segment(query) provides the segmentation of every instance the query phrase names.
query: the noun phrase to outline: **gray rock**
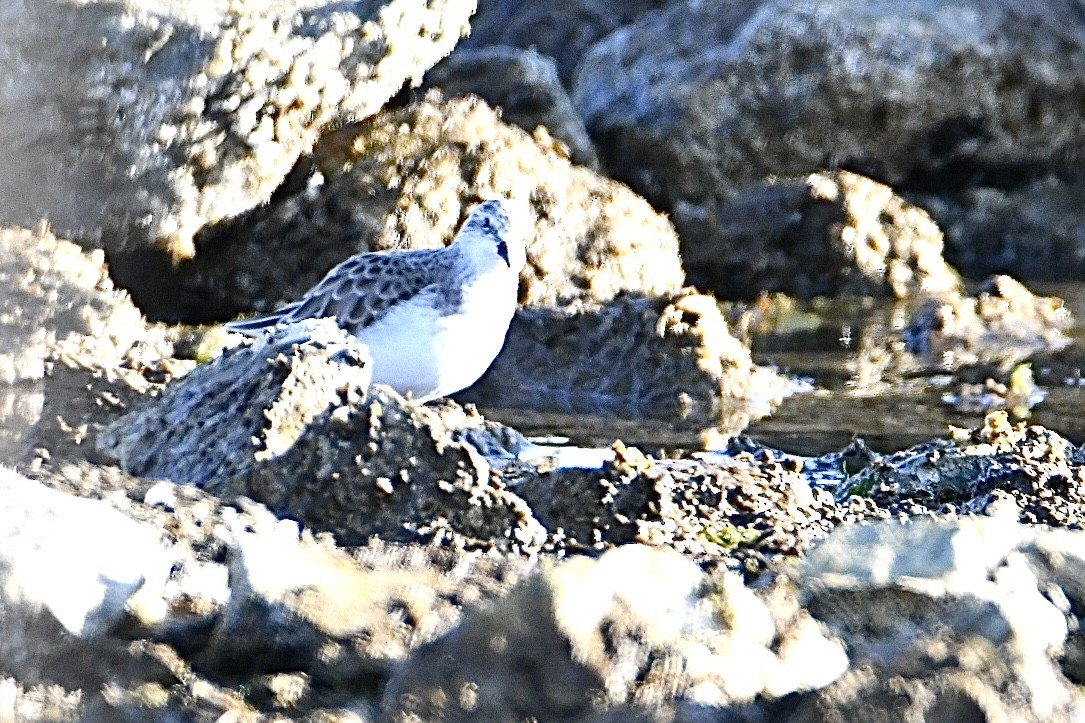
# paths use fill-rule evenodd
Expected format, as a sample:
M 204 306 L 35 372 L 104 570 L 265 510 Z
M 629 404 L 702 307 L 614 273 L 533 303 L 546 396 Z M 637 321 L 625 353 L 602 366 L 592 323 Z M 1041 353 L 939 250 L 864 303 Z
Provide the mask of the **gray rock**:
M 500 121 L 497 114 L 477 97 L 440 101 L 434 98 L 384 112 L 367 121 L 344 127 L 320 140 L 304 178 L 295 179 L 273 202 L 224 230 L 216 253 L 179 270 L 179 284 L 190 293 L 204 296 L 204 310 L 215 309 L 223 316 L 245 309 L 264 309 L 297 297 L 318 281 L 331 267 L 353 253 L 403 247 L 437 247 L 450 241 L 467 208 L 483 198 L 503 197 L 524 210 L 529 222 L 528 262 L 521 275 L 521 303 L 535 305 L 579 298 L 607 300 L 624 290 L 661 294 L 679 290 L 683 280 L 677 237 L 669 221 L 623 185 L 571 164 L 556 148 Z
M 221 0 L 201 7 L 198 13 L 185 1 L 57 2 L 8 5 L 3 14 L 0 74 L 21 79 L 0 91 L 0 110 L 8 172 L 0 183 L 0 216 L 10 223 L 31 224 L 44 217 L 63 235 L 116 252 L 162 248 L 175 260 L 194 256 L 193 236 L 205 225 L 235 216 L 265 201 L 328 122 L 341 117 L 363 118 L 375 112 L 406 82 L 414 82 L 457 43 L 476 4 L 473 0 L 440 0 L 422 5 L 410 0 L 368 1 L 351 5 L 316 0 L 258 5 Z
M 438 87 L 446 97 L 472 93 L 481 97 L 489 104 L 501 109 L 502 119 L 536 135 L 547 134 L 568 146 L 567 154 L 574 163 L 598 170 L 599 161 L 583 123 L 560 80 L 553 60 L 534 51 L 505 46 L 490 46 L 485 48 L 460 50 L 434 67 L 426 76 L 423 87 Z
M 708 707 L 752 700 L 756 695 L 782 696 L 799 688 L 825 685 L 846 669 L 843 647 L 827 638 L 813 624 L 805 641 L 812 654 L 803 661 L 811 667 L 797 677 L 775 646 L 777 627 L 766 606 L 732 574 L 705 581 L 697 567 L 670 550 L 629 546 L 610 551 L 599 559 L 577 558 L 544 569 L 497 602 L 470 611 L 454 631 L 419 650 L 392 673 L 383 695 L 384 714 L 395 721 L 412 715 L 425 720 L 512 720 L 531 715 L 543 719 L 577 719 L 597 707 L 621 706 L 634 702 L 653 707 L 678 696 Z
M 197 485 L 228 501 L 243 495 L 267 504 L 276 514 L 292 517 L 315 529 L 333 532 L 342 544 L 362 544 L 374 533 L 396 541 L 456 539 L 461 544 L 537 547 L 545 534 L 524 503 L 490 475 L 490 464 L 471 444 L 453 439 L 451 424 L 461 424 L 462 415 L 448 426 L 437 412 L 408 401 L 384 386 L 369 389 L 368 351 L 330 321 L 316 326 L 313 341 L 292 345 L 290 334 L 261 338 L 191 372 L 149 403 L 113 423 L 98 439 L 98 448 L 131 474 Z
M 576 415 L 585 414 L 627 420 L 661 420 L 676 428 L 705 433 L 705 442 L 741 431 L 751 420 L 767 415 L 784 394 L 786 382 L 769 369 L 753 365 L 749 349 L 731 335 L 714 298 L 688 290 L 653 298 L 638 295 L 624 295 L 604 304 L 584 304 L 561 308 L 524 308 L 516 314 L 504 347 L 487 375 L 458 397 L 491 408 L 528 410 Z
M 800 585 L 807 609 L 846 641 L 852 668 L 850 674 L 804 701 L 789 720 L 804 721 L 855 719 L 872 710 L 893 710 L 892 720 L 927 720 L 998 719 L 1031 721 L 1080 719 L 1085 713 L 1085 696 L 1062 674 L 1057 661 L 1068 634 L 1068 623 L 1079 624 L 1054 602 L 1066 597 L 1037 576 L 1044 571 L 1036 547 L 1073 549 L 1073 557 L 1059 567 L 1067 573 L 1085 550 L 1085 535 L 1061 536 L 1050 547 L 1039 541 L 1054 533 L 1022 526 L 1011 519 L 1000 517 L 849 526 L 839 529 L 809 554 Z
M 838 496 L 859 495 L 885 508 L 896 516 L 930 515 L 934 512 L 960 514 L 993 514 L 995 509 L 1024 523 L 1063 527 L 1078 527 L 1085 523 L 1085 471 L 1078 449 L 1062 436 L 1041 426 L 1011 423 L 1005 410 L 987 414 L 982 426 L 974 430 L 958 430 L 951 439 L 934 440 L 878 459 L 849 479 Z
M 814 173 L 804 179 L 775 181 L 740 192 L 725 204 L 679 202 L 674 209 L 674 221 L 681 234 L 683 259 L 690 282 L 723 298 L 752 298 L 764 291 L 780 291 L 803 298 L 837 294 L 909 297 L 960 291 L 960 279 L 943 258 L 943 234 L 926 212 L 906 203 L 888 187 L 856 174 L 839 171 Z
M 1073 1 L 1025 7 L 1005 0 L 987 0 L 961 5 L 917 2 L 872 7 L 858 0 L 845 0 L 809 5 L 758 0 L 721 5 L 688 0 L 645 15 L 596 42 L 583 56 L 576 70 L 571 92 L 607 168 L 663 209 L 675 209 L 679 201 L 727 200 L 734 191 L 773 176 L 795 176 L 826 167 L 849 167 L 895 186 L 908 179 L 925 178 L 968 184 L 971 177 L 1008 168 L 1072 169 L 1085 136 L 1085 122 L 1078 111 L 1084 98 L 1079 80 L 1085 67 L 1085 31 Z
M 1050 176 L 1030 182 L 1007 187 L 981 186 L 967 188 L 958 194 L 922 194 L 919 199 L 946 232 L 947 252 L 957 266 L 974 278 L 1001 272 L 1036 281 L 1075 281 L 1085 276 L 1085 184 L 1081 179 L 1068 179 Z
M 555 59 L 561 79 L 568 85 L 576 66 L 585 50 L 598 40 L 654 8 L 666 5 L 668 0 L 625 0 L 621 3 L 610 0 L 575 0 L 558 4 L 537 3 L 530 0 L 483 0 L 472 22 L 471 34 L 461 43 L 461 47 L 473 49 L 496 45 L 512 46 L 536 50 Z
M 678 459 L 658 459 L 618 442 L 612 446 L 613 457 L 598 468 L 538 462 L 534 474 L 522 469 L 505 475 L 514 491 L 528 502 L 537 517 L 555 536 L 554 548 L 570 550 L 603 550 L 633 542 L 675 549 L 702 565 L 736 570 L 752 578 L 782 560 L 801 556 L 811 545 L 845 518 L 829 492 L 811 487 L 799 461 L 766 454 L 701 453 Z

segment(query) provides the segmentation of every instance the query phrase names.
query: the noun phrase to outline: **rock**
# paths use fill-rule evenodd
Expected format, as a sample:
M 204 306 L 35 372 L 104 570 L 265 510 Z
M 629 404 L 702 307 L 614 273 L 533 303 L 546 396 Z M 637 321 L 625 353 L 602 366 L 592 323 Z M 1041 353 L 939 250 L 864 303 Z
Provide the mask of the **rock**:
M 4 614 L 0 618 L 0 667 L 23 683 L 52 682 L 68 687 L 97 686 L 123 671 L 132 672 L 124 643 L 109 635 L 125 617 L 127 600 L 146 582 L 164 580 L 171 567 L 158 529 L 131 520 L 103 500 L 82 499 L 44 487 L 10 470 L 0 467 L 0 491 L 4 500 L 4 514 L 0 520 L 0 601 Z
M 969 187 L 958 193 L 925 194 L 920 197 L 923 204 L 946 232 L 948 254 L 956 265 L 973 278 L 1001 272 L 1035 281 L 1075 281 L 1085 275 L 1085 189 L 1080 179 L 1048 176 L 1034 180 L 1012 184 Z
M 1085 697 L 1061 672 L 1057 660 L 1067 636 L 1069 608 L 1060 609 L 1055 602 L 1066 597 L 1050 583 L 1037 547 L 1073 549 L 1078 560 L 1085 549 L 1085 537 L 1077 531 L 1072 547 L 1065 536 L 1049 547 L 1042 541 L 1054 533 L 1022 526 L 1007 518 L 973 518 L 958 520 L 917 520 L 905 525 L 889 522 L 840 528 L 809 554 L 800 582 L 801 596 L 811 613 L 843 639 L 849 651 L 851 672 L 829 687 L 809 696 L 787 720 L 816 721 L 856 719 L 875 709 L 896 711 L 894 720 L 1004 719 L 1030 721 L 1079 719 L 1085 712 Z M 1068 572 L 1073 563 L 1068 560 L 1060 569 Z
M 383 693 L 383 712 L 387 719 L 464 720 L 512 720 L 534 715 L 542 719 L 577 719 L 595 708 L 627 705 L 656 706 L 677 696 L 705 706 L 722 706 L 761 695 L 782 696 L 794 690 L 782 681 L 793 682 L 775 646 L 776 626 L 765 605 L 734 576 L 726 575 L 706 582 L 697 568 L 674 552 L 630 545 L 609 552 L 596 561 L 578 557 L 550 567 L 520 583 L 507 597 L 469 612 L 455 630 L 419 650 L 394 671 Z M 846 668 L 846 656 L 840 646 L 819 633 L 808 641 L 819 655 L 819 683 L 829 682 Z
M 843 519 L 829 491 L 811 488 L 799 461 L 767 455 L 706 453 L 678 459 L 656 459 L 619 442 L 613 446 L 613 458 L 598 468 L 562 464 L 551 469 L 540 463 L 534 473 L 507 474 L 511 488 L 528 502 L 540 522 L 555 533 L 555 548 L 570 550 L 603 550 L 633 542 L 673 548 L 705 566 L 724 567 L 754 577 L 781 559 L 799 556 Z
M 860 495 L 884 507 L 893 514 L 920 515 L 950 511 L 957 514 L 990 514 L 997 509 L 1023 523 L 1076 528 L 1085 522 L 1085 469 L 1077 449 L 1059 434 L 1038 426 L 1010 425 L 1006 411 L 988 414 L 983 426 L 971 431 L 959 430 L 952 439 L 929 442 L 879 459 L 852 477 L 839 496 Z
M 620 3 L 613 3 L 606 0 L 576 0 L 558 5 L 541 4 L 527 0 L 487 0 L 481 4 L 471 23 L 471 34 L 463 40 L 458 49 L 462 50 L 501 45 L 535 50 L 554 59 L 563 82 L 568 85 L 574 70 L 585 50 L 598 40 L 656 7 L 667 4 L 661 0 L 630 0 Z
M 529 306 L 575 299 L 608 300 L 625 289 L 658 295 L 679 290 L 683 277 L 676 236 L 670 223 L 626 187 L 571 164 L 559 151 L 498 120 L 497 114 L 477 97 L 441 102 L 431 99 L 386 112 L 322 138 L 310 163 L 273 202 L 220 232 L 215 253 L 180 270 L 175 282 L 188 293 L 204 296 L 203 313 L 225 316 L 243 309 L 265 309 L 305 292 L 335 264 L 353 253 L 391 248 L 440 246 L 451 239 L 467 208 L 483 198 L 506 197 L 529 217 L 528 263 L 521 275 L 521 301 Z
M 0 480 L 5 502 L 4 524 L 0 530 L 0 569 L 4 572 L 2 589 L 6 605 L 46 610 L 74 636 L 91 637 L 105 633 L 123 617 L 126 601 L 146 580 L 164 578 L 169 569 L 158 531 L 130 520 L 104 501 L 81 499 L 42 487 L 13 471 L 0 468 Z
M 441 416 L 381 386 L 368 390 L 367 350 L 329 321 L 314 326 L 314 340 L 295 346 L 288 334 L 259 339 L 191 372 L 145 406 L 116 421 L 98 438 L 98 448 L 131 474 L 197 485 L 224 499 L 247 496 L 267 504 L 277 514 L 294 518 L 315 529 L 333 532 L 342 544 L 361 544 L 374 533 L 395 541 L 456 539 L 458 544 L 537 547 L 544 533 L 523 502 L 490 475 L 490 464 L 471 444 L 453 439 Z
M 906 351 L 915 356 L 919 363 L 945 369 L 980 362 L 997 362 L 1009 365 L 1021 360 L 1038 351 L 1065 347 L 1070 341 L 1066 333 L 1074 323 L 1071 314 L 1058 297 L 1036 297 L 1024 285 L 1010 277 L 999 275 L 982 284 L 971 296 L 929 300 L 914 313 L 902 334 Z
M 682 201 L 675 206 L 674 219 L 683 239 L 682 252 L 690 282 L 723 298 L 753 298 L 765 291 L 780 291 L 803 298 L 838 294 L 908 297 L 958 292 L 961 280 L 943 258 L 943 233 L 923 210 L 907 204 L 888 187 L 851 172 L 818 172 L 801 180 L 775 181 L 741 192 L 723 205 L 711 200 L 698 204 Z
M 873 11 L 857 0 L 837 0 L 812 6 L 756 1 L 718 5 L 687 0 L 670 3 L 601 39 L 586 51 L 576 68 L 571 92 L 607 168 L 662 209 L 677 209 L 678 202 L 725 201 L 738 189 L 762 182 L 766 177 L 801 175 L 826 166 L 851 168 L 894 186 L 909 182 L 965 185 L 1012 167 L 1017 175 L 1028 169 L 1071 170 L 1085 136 L 1085 123 L 1079 113 L 1084 91 L 1077 81 L 1085 64 L 1085 33 L 1069 2 L 1022 9 L 1018 3 L 992 0 L 956 6 L 907 2 Z
M 477 49 L 466 49 L 456 52 L 434 67 L 426 76 L 423 87 L 437 87 L 446 96 L 457 96 L 472 93 L 481 97 L 490 105 L 500 109 L 502 119 L 534 134 L 548 135 L 568 146 L 567 156 L 576 164 L 598 170 L 599 162 L 582 120 L 574 108 L 560 80 L 553 60 L 534 51 L 506 46 L 490 46 Z
M 58 686 L 48 685 L 21 686 L 11 677 L 0 680 L 0 700 L 4 700 L 5 710 L 12 720 L 27 721 L 45 720 L 60 721 L 68 721 L 87 720 L 81 717 L 82 707 L 82 691 L 67 691 Z
M 0 188 L 0 215 L 7 223 L 31 224 L 44 217 L 63 235 L 110 250 L 120 263 L 122 252 L 147 252 L 159 246 L 175 261 L 194 256 L 193 235 L 205 225 L 235 216 L 265 201 L 326 124 L 338 117 L 369 117 L 408 81 L 414 82 L 458 42 L 477 3 L 472 0 L 391 0 L 351 6 L 322 2 L 254 4 L 222 1 L 193 12 L 187 2 L 58 2 L 45 7 L 14 5 L 5 12 L 0 67 L 4 76 L 21 79 L 0 93 L 0 119 L 7 130 L 8 171 Z M 140 280 L 138 267 L 116 269 L 137 286 Z
M 440 552 L 417 547 L 385 548 L 377 544 L 365 553 L 370 563 L 365 565 L 326 541 L 318 542 L 291 521 L 281 521 L 249 504 L 244 515 L 227 516 L 230 580 L 230 598 L 196 659 L 201 669 L 229 675 L 262 674 L 278 671 L 305 671 L 312 688 L 317 691 L 348 685 L 360 676 L 386 675 L 397 662 L 411 654 L 411 649 L 448 631 L 460 617 L 460 605 L 442 596 L 455 589 L 463 594 L 461 601 L 481 593 L 487 597 L 496 593 L 477 587 L 488 575 L 486 562 L 459 558 L 451 551 L 442 555 L 463 568 L 454 582 L 445 575 Z M 485 581 L 506 589 L 536 564 L 526 560 L 490 560 L 488 565 L 508 579 Z
M 139 312 L 123 292 L 115 290 L 109 278 L 101 251 L 85 252 L 71 242 L 58 239 L 46 230 L 0 229 L 0 338 L 3 342 L 0 357 L 0 464 L 22 461 L 31 447 L 43 443 L 41 427 L 54 426 L 58 415 L 77 428 L 83 420 L 75 420 L 51 393 L 57 377 L 63 376 L 69 368 L 118 367 L 134 344 L 148 335 Z
M 705 440 L 738 432 L 752 420 L 767 415 L 784 394 L 786 382 L 769 369 L 753 365 L 749 350 L 731 335 L 714 298 L 687 290 L 655 298 L 629 294 L 604 304 L 585 304 L 562 308 L 524 308 L 516 314 L 503 349 L 486 376 L 459 396 L 489 408 L 521 409 L 578 415 L 587 414 L 620 419 L 664 420 L 678 428 L 710 432 Z

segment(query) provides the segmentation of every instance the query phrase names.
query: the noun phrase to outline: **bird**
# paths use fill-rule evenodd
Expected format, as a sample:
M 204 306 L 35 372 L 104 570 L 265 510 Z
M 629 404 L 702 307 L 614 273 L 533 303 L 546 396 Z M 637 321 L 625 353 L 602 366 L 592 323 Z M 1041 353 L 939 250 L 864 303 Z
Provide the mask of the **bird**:
M 519 275 L 526 262 L 525 240 L 520 224 L 514 223 L 507 205 L 493 198 L 474 206 L 450 245 L 436 249 L 389 250 L 356 254 L 334 267 L 301 298 L 268 314 L 226 322 L 225 329 L 255 338 L 312 320 L 333 317 L 336 323 L 369 349 L 372 362 L 372 384 L 384 384 L 420 403 L 444 397 L 470 386 L 484 374 L 501 350 L 517 305 Z

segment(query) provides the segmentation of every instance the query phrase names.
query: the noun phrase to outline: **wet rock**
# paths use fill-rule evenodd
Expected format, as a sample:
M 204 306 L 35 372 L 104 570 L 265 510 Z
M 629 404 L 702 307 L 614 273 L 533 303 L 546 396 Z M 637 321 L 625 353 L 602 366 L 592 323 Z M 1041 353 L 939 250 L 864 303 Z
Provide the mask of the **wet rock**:
M 342 259 L 356 252 L 405 247 L 436 247 L 449 242 L 468 207 L 482 198 L 506 197 L 528 217 L 528 263 L 521 275 L 521 302 L 531 306 L 563 299 L 607 300 L 626 289 L 656 295 L 678 290 L 683 278 L 676 234 L 668 221 L 626 187 L 571 164 L 553 145 L 532 138 L 521 129 L 501 123 L 496 113 L 477 97 L 440 102 L 434 98 L 383 113 L 365 122 L 346 126 L 322 139 L 309 164 L 273 202 L 223 231 L 220 251 L 180 271 L 181 287 L 205 296 L 204 313 L 213 308 L 221 317 L 244 309 L 269 308 L 281 300 L 297 298 Z
M 505 345 L 488 374 L 459 396 L 484 406 L 635 419 L 667 420 L 685 428 L 706 430 L 705 442 L 740 431 L 749 421 L 766 415 L 784 394 L 785 382 L 770 370 L 753 364 L 749 350 L 731 335 L 714 298 L 688 290 L 656 298 L 625 294 L 606 304 L 585 304 L 562 308 L 527 308 L 517 311 Z
M 928 301 L 913 315 L 903 333 L 905 349 L 923 363 L 944 368 L 952 368 L 979 362 L 997 362 L 1011 364 L 1043 349 L 1056 349 L 1066 346 L 1070 341 L 1066 334 L 1073 322 L 1070 312 L 1059 298 L 1034 296 L 1024 285 L 1008 276 L 996 276 L 984 283 L 970 296 Z
M 896 515 L 928 515 L 935 511 L 959 514 L 982 514 L 998 510 L 1025 523 L 1067 527 L 1080 527 L 1085 520 L 1085 471 L 1079 450 L 1059 434 L 1039 426 L 1011 425 L 1005 411 L 988 414 L 983 426 L 972 431 L 960 430 L 949 440 L 936 440 L 881 458 L 854 476 L 839 496 L 862 495 Z
M 0 189 L 5 220 L 26 225 L 44 217 L 64 235 L 114 252 L 165 249 L 173 260 L 194 256 L 193 236 L 203 225 L 234 216 L 267 200 L 302 153 L 307 152 L 323 127 L 337 117 L 365 118 L 380 108 L 406 82 L 416 80 L 458 42 L 476 5 L 472 0 L 437 0 L 423 4 L 402 0 L 351 6 L 311 3 L 302 9 L 291 4 L 218 3 L 194 14 L 184 2 L 56 2 L 43 6 L 13 6 L 5 15 L 0 65 L 5 76 L 22 79 L 0 95 L 0 117 L 8 131 L 8 172 Z M 126 275 L 138 284 L 139 268 L 129 268 Z
M 911 3 L 879 8 L 876 13 L 857 0 L 838 0 L 807 7 L 785 2 L 731 2 L 724 7 L 690 0 L 670 3 L 601 39 L 585 53 L 576 69 L 572 94 L 608 168 L 663 209 L 676 209 L 678 201 L 725 200 L 736 190 L 772 176 L 791 176 L 828 166 L 853 168 L 895 186 L 905 181 L 966 185 L 1010 169 L 1072 169 L 1085 132 L 1079 109 L 1083 92 L 1078 80 L 1085 65 L 1085 35 L 1079 22 L 1066 23 L 1073 3 L 1022 9 L 1019 4 L 994 0 L 953 7 Z
M 616 442 L 613 459 L 597 469 L 569 466 L 548 469 L 541 463 L 534 473 L 505 472 L 511 487 L 529 503 L 540 521 L 555 534 L 555 546 L 570 550 L 601 550 L 632 542 L 671 547 L 708 566 L 721 566 L 754 576 L 782 558 L 798 556 L 842 519 L 830 492 L 811 488 L 798 461 L 751 454 L 726 455 L 709 453 L 678 459 L 655 459 Z
M 313 340 L 296 346 L 289 334 L 261 338 L 193 371 L 146 405 L 120 419 L 98 438 L 98 447 L 131 474 L 197 485 L 227 500 L 243 495 L 265 503 L 279 515 L 291 517 L 317 529 L 333 532 L 342 544 L 360 544 L 373 534 L 400 541 L 454 538 L 461 544 L 538 546 L 543 532 L 522 501 L 491 476 L 489 462 L 468 443 L 454 440 L 438 413 L 408 401 L 386 387 L 369 388 L 368 351 L 330 321 L 314 325 Z
M 1035 384 L 1030 364 L 1026 363 L 1015 366 L 1004 384 L 988 376 L 983 383 L 961 383 L 955 390 L 942 395 L 943 403 L 950 405 L 958 412 L 967 414 L 986 413 L 1001 409 L 1007 410 L 1014 418 L 1026 418 L 1030 416 L 1030 410 L 1045 400 L 1047 392 Z
M 852 172 L 819 172 L 800 180 L 770 182 L 738 194 L 724 204 L 710 200 L 700 203 L 678 202 L 673 217 L 683 239 L 683 259 L 691 283 L 725 298 L 753 297 L 764 291 L 782 291 L 802 298 L 840 294 L 909 297 L 959 291 L 960 279 L 942 257 L 943 236 L 926 212 L 905 202 L 888 187 Z
M 808 610 L 846 642 L 852 667 L 848 675 L 802 702 L 788 720 L 819 721 L 859 719 L 875 711 L 890 712 L 892 720 L 1078 720 L 1085 712 L 1085 698 L 1059 669 L 1058 660 L 1070 623 L 1077 624 L 1044 560 L 1058 559 L 1057 548 L 1075 551 L 1058 566 L 1065 577 L 1085 548 L 1082 532 L 1061 534 L 1022 526 L 1007 518 L 972 518 L 958 521 L 917 520 L 905 525 L 890 522 L 841 528 L 809 554 L 800 585 Z M 1071 579 L 1081 578 L 1076 568 Z
M 665 0 L 629 0 L 619 3 L 613 3 L 606 0 L 576 0 L 558 5 L 542 4 L 528 0 L 489 0 L 482 2 L 471 22 L 472 32 L 458 47 L 458 51 L 496 45 L 513 46 L 537 51 L 553 58 L 563 82 L 568 86 L 576 66 L 585 50 L 600 39 L 652 9 L 666 4 Z
M 847 663 L 843 649 L 812 625 L 805 640 L 814 656 L 803 658 L 808 665 L 819 659 L 814 676 L 809 669 L 797 677 L 774 642 L 777 626 L 765 606 L 732 575 L 705 581 L 697 568 L 673 552 L 630 545 L 610 552 L 595 561 L 580 557 L 548 568 L 528 579 L 499 601 L 471 611 L 454 631 L 419 650 L 393 673 L 383 694 L 384 715 L 390 720 L 510 720 L 532 715 L 544 719 L 573 719 L 594 709 L 626 705 L 657 706 L 678 696 L 705 706 L 722 706 L 763 695 L 780 696 L 799 688 L 826 684 L 843 671 Z
M 423 88 L 437 87 L 448 97 L 470 93 L 480 96 L 489 104 L 500 109 L 502 119 L 531 133 L 548 135 L 568 146 L 567 156 L 576 164 L 598 170 L 599 162 L 582 120 L 574 108 L 560 80 L 553 60 L 534 51 L 506 46 L 491 46 L 477 49 L 466 49 L 456 52 L 433 68 L 426 76 Z

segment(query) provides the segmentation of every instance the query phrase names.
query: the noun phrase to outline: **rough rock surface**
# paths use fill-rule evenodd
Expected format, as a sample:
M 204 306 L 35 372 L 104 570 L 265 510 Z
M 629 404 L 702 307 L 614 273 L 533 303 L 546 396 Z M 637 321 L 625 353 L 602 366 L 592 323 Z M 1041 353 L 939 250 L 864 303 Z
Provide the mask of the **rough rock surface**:
M 727 435 L 740 431 L 752 420 L 766 415 L 782 396 L 786 382 L 769 369 L 753 365 L 749 350 L 731 335 L 714 298 L 688 290 L 649 299 L 641 295 L 623 295 L 605 304 L 585 304 L 559 308 L 525 308 L 517 312 L 503 349 L 486 376 L 458 397 L 487 407 L 608 416 L 624 419 L 668 420 L 678 427 Z
M 813 622 L 780 632 L 762 602 L 732 574 L 705 581 L 697 567 L 671 551 L 631 546 L 607 553 L 595 561 L 580 557 L 543 570 L 490 606 L 473 610 L 450 635 L 421 648 L 392 674 L 383 695 L 387 720 L 443 720 L 577 719 L 595 708 L 625 705 L 652 706 L 677 697 L 716 707 L 753 700 L 758 694 L 776 698 L 792 692 L 825 685 L 844 671 L 848 661 L 840 643 L 824 637 Z M 809 667 L 796 678 L 793 663 L 820 659 L 819 675 L 808 679 Z M 643 575 L 658 583 L 650 592 L 636 582 Z
M 579 298 L 606 300 L 625 290 L 657 295 L 678 290 L 683 280 L 677 237 L 670 223 L 628 188 L 570 163 L 558 150 L 499 120 L 496 113 L 477 97 L 440 102 L 433 98 L 383 113 L 362 123 L 346 126 L 322 139 L 310 162 L 271 203 L 220 232 L 226 237 L 210 245 L 223 247 L 180 272 L 176 281 L 185 293 L 199 295 L 204 314 L 213 309 L 220 317 L 246 309 L 264 309 L 305 292 L 334 265 L 353 253 L 391 248 L 439 246 L 450 241 L 467 208 L 483 198 L 505 197 L 528 218 L 528 263 L 521 275 L 521 302 L 532 305 Z
M 1059 662 L 1070 631 L 1080 628 L 1081 561 L 1085 552 L 1085 538 L 1081 532 L 1049 531 L 1019 525 L 1010 519 L 981 517 L 957 521 L 918 520 L 910 524 L 888 523 L 847 527 L 836 532 L 809 555 L 800 584 L 803 606 L 847 642 L 851 672 L 804 701 L 787 721 L 861 720 L 876 713 L 890 720 L 969 720 L 1072 721 L 1085 716 L 1085 696 Z
M 523 502 L 491 476 L 488 461 L 471 445 L 454 439 L 438 414 L 383 387 L 368 389 L 367 350 L 330 322 L 315 331 L 315 340 L 294 346 L 289 335 L 259 339 L 195 370 L 151 402 L 117 421 L 98 439 L 99 450 L 117 460 L 128 474 L 194 484 L 228 500 L 242 495 L 261 501 L 277 513 L 334 534 L 342 544 L 362 544 L 373 533 L 401 542 L 456 536 L 462 545 L 537 546 L 544 533 Z
M 1010 363 L 1020 360 L 1041 349 L 1057 349 L 1070 343 L 1066 333 L 1073 325 L 1073 318 L 1061 299 L 1054 297 L 1037 297 L 1018 281 L 1006 276 L 996 276 L 979 286 L 972 295 L 926 302 L 913 316 L 902 333 L 906 349 L 924 363 L 949 368 L 981 361 Z
M 997 510 L 1000 515 L 1013 517 L 1024 523 L 1077 528 L 1085 526 L 1085 464 L 1081 451 L 1057 433 L 1039 426 L 1010 425 L 1006 411 L 988 414 L 984 426 L 972 431 L 958 430 L 954 439 L 934 441 L 881 458 L 850 480 L 843 494 L 860 494 L 894 514 L 925 515 L 937 512 L 960 514 L 987 514 Z
M 1085 36 L 1079 24 L 1067 23 L 1072 3 L 1021 8 L 1017 3 L 994 0 L 957 7 L 913 3 L 882 7 L 876 13 L 856 0 L 842 0 L 810 6 L 760 1 L 718 5 L 677 1 L 609 35 L 587 51 L 577 68 L 572 94 L 611 171 L 666 209 L 683 199 L 726 198 L 733 189 L 761 181 L 765 176 L 802 174 L 827 165 L 852 166 L 895 184 L 916 173 L 951 175 L 955 168 L 1018 166 L 1068 167 L 1085 135 L 1085 125 L 1076 111 L 1084 93 L 1077 81 L 1085 64 Z
M 447 98 L 471 93 L 480 96 L 490 105 L 500 109 L 502 119 L 532 133 L 548 134 L 567 146 L 569 157 L 574 163 L 598 170 L 599 162 L 586 129 L 561 83 L 553 60 L 534 51 L 506 46 L 493 46 L 484 48 L 459 50 L 434 67 L 425 77 L 423 88 L 437 87 Z
M 537 51 L 554 59 L 561 78 L 568 86 L 575 68 L 586 49 L 600 39 L 652 9 L 666 5 L 668 0 L 627 0 L 618 4 L 607 0 L 572 0 L 559 5 L 534 2 L 530 0 L 483 0 L 471 23 L 471 33 L 456 50 L 461 51 L 497 45 L 513 46 Z
M 646 456 L 637 449 L 615 443 L 613 459 L 599 468 L 575 467 L 508 469 L 504 472 L 509 485 L 528 502 L 538 519 L 555 533 L 554 546 L 572 551 L 602 550 L 632 542 L 671 547 L 706 565 L 725 567 L 753 577 L 783 558 L 798 556 L 845 518 L 828 491 L 811 488 L 798 460 L 777 457 L 770 453 L 726 455 L 705 454 L 675 459 L 659 459 Z
M 29 431 L 36 425 L 53 425 L 56 409 L 44 413 L 47 390 L 72 367 L 114 367 L 120 364 L 136 341 L 146 334 L 145 324 L 125 293 L 115 289 L 108 275 L 101 251 L 86 253 L 74 244 L 57 238 L 44 229 L 0 229 L 0 410 L 0 463 L 11 464 L 22 460 L 41 439 Z
M 0 118 L 4 127 L 7 170 L 0 184 L 0 214 L 8 223 L 31 224 L 44 217 L 62 234 L 112 251 L 147 250 L 158 244 L 175 259 L 193 256 L 193 235 L 204 225 L 237 215 L 265 201 L 301 155 L 309 150 L 323 126 L 338 117 L 363 118 L 375 112 L 408 81 L 416 82 L 423 72 L 448 53 L 466 30 L 475 0 L 393 0 L 346 5 L 319 1 L 256 3 L 228 0 L 202 4 L 197 13 L 187 2 L 65 2 L 11 6 L 5 13 L 0 55 L 2 75 L 21 79 L 0 92 Z
M 834 294 L 893 296 L 901 298 L 959 291 L 958 274 L 943 260 L 943 233 L 923 210 L 909 205 L 887 186 L 851 172 L 818 172 L 800 180 L 776 181 L 741 192 L 725 204 L 679 202 L 673 216 L 683 240 L 682 252 L 689 282 L 725 298 L 752 298 L 763 292 L 781 291 L 802 298 Z

